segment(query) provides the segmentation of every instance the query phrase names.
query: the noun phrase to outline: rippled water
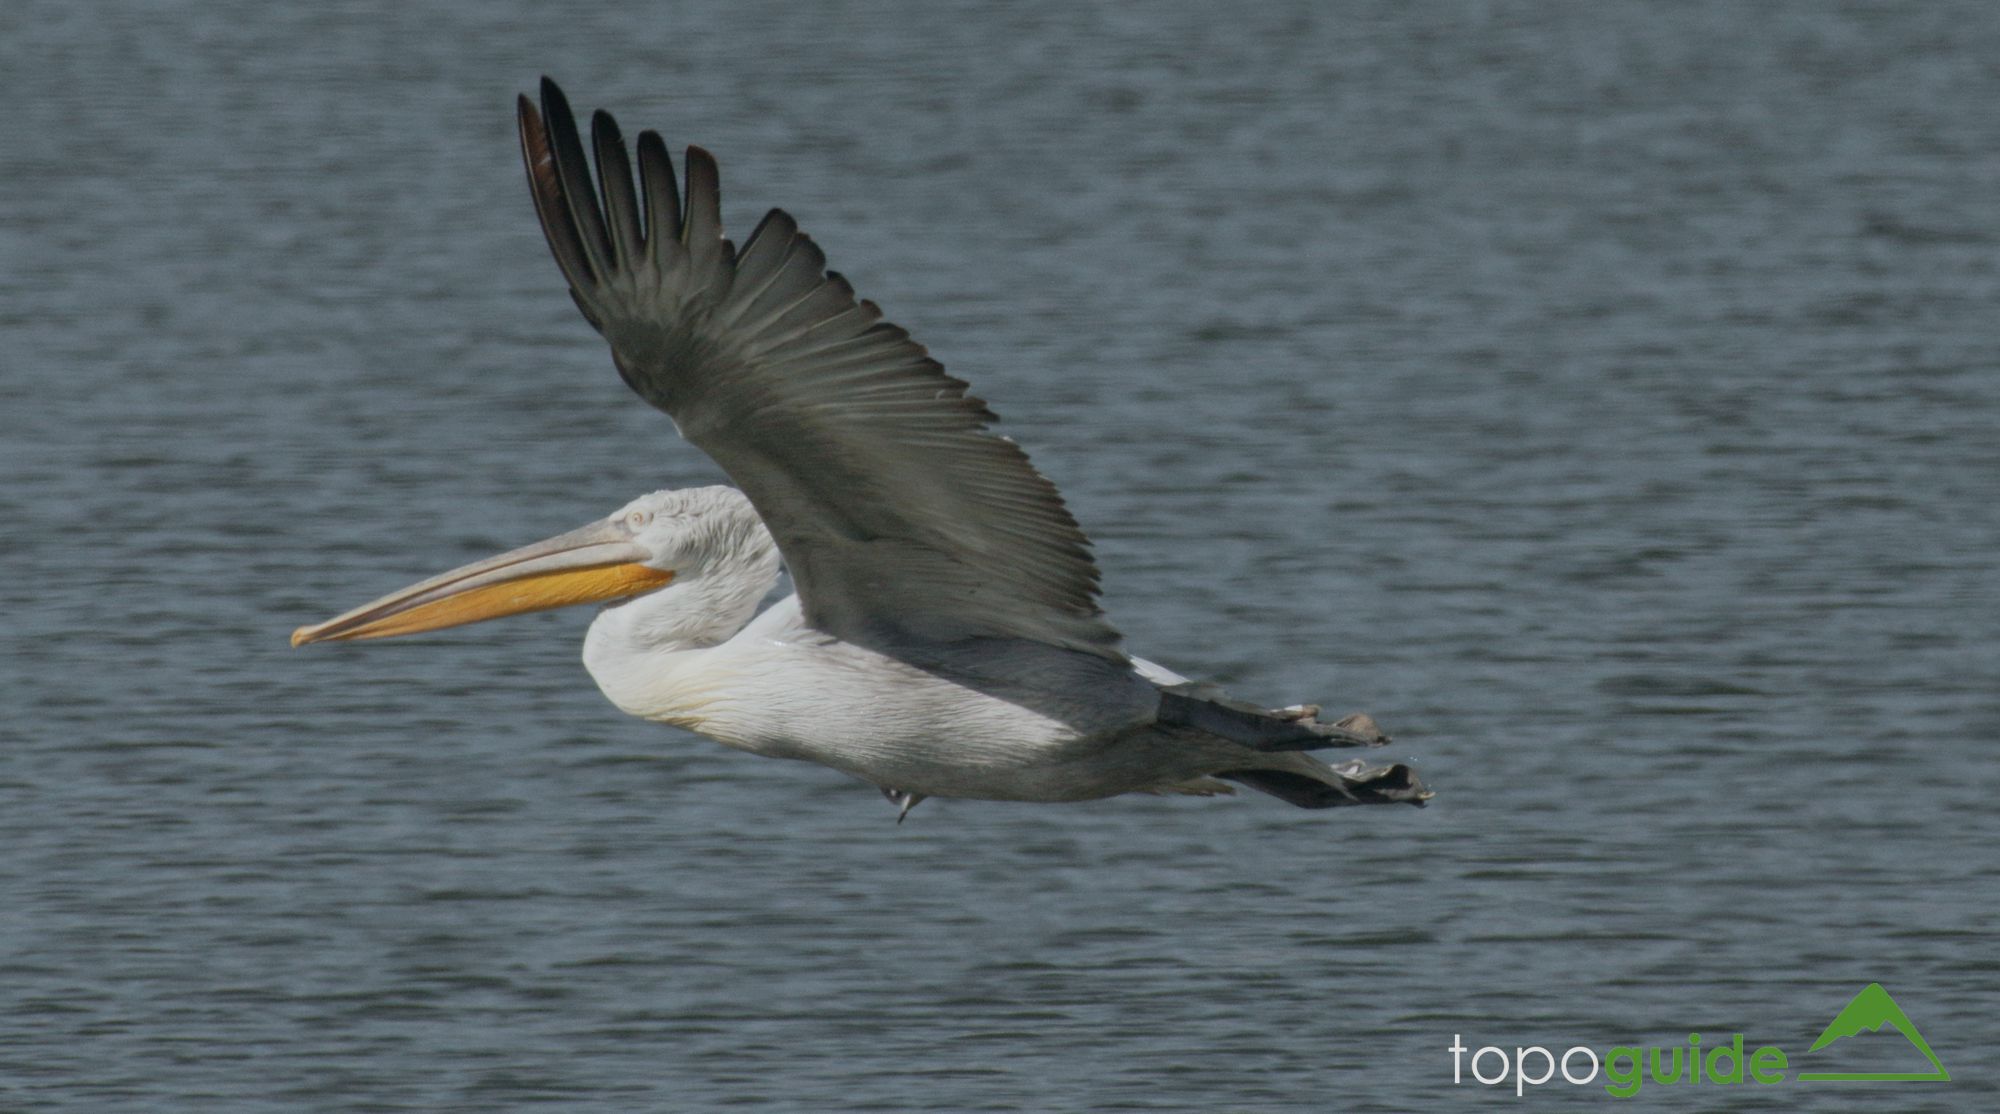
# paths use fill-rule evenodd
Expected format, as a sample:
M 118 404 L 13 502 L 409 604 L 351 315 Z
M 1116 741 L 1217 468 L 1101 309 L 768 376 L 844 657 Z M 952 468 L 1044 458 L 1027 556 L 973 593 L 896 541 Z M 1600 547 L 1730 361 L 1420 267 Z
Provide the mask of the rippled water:
M 1398 1110 L 1504 1097 L 1452 1078 L 1448 1044 L 1672 1045 L 1694 1030 L 1802 1051 L 1861 985 L 1888 987 L 1954 1075 L 1953 1083 L 1646 1091 L 1655 1108 L 1754 1100 L 1794 1109 L 1980 1109 L 1996 1094 L 2000 547 L 2000 19 L 1990 5 L 1328 6 L 1295 15 L 1208 7 L 587 5 L 569 17 L 518 4 L 10 5 L 0 10 L 0 568 L 0 1108 L 30 1110 L 908 1109 Z M 516 163 L 510 98 L 546 70 L 578 100 L 719 152 L 731 229 L 785 204 L 850 278 L 992 401 L 1097 539 L 1110 610 L 1136 650 L 1259 699 L 1373 711 L 1441 794 L 1432 808 L 1305 813 L 1261 797 L 1034 806 L 932 801 L 900 828 L 873 790 L 814 767 L 758 760 L 616 714 L 576 660 L 585 615 L 553 613 L 401 643 L 291 652 L 286 631 L 422 575 L 581 523 L 647 488 L 714 480 L 712 467 L 621 387 L 545 258 Z M 1605 1096 L 1557 1083 L 1523 1107 Z

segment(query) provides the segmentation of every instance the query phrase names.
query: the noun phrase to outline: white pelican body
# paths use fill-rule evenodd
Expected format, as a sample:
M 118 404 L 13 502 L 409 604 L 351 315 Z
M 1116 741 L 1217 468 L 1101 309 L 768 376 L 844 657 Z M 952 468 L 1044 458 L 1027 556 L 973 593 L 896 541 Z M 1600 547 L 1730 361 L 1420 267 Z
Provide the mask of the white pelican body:
M 585 643 L 584 662 L 606 696 L 626 713 L 678 726 L 761 756 L 815 761 L 881 785 L 929 796 L 1048 800 L 1100 797 L 1212 771 L 1192 770 L 1177 777 L 1155 767 L 1128 773 L 1093 761 L 1103 740 L 1149 722 L 1159 694 L 1140 675 L 1084 661 L 986 659 L 980 663 L 1001 676 L 991 694 L 815 630 L 805 623 L 796 595 L 773 605 L 732 637 L 714 646 L 650 646 L 635 639 L 621 607 L 607 610 L 593 623 Z
M 1134 791 L 1226 793 L 1229 778 L 1306 807 L 1425 800 L 1429 795 L 1406 766 L 1324 765 L 1303 750 L 1387 742 L 1364 715 L 1322 725 L 1311 707 L 1263 710 L 1128 655 L 1095 603 L 1097 575 L 1084 538 L 1053 489 L 1012 442 L 986 431 L 992 413 L 833 273 L 788 216 L 774 210 L 738 255 L 721 233 L 714 162 L 698 148 L 688 148 L 685 208 L 658 135 L 640 135 L 638 190 L 617 127 L 600 111 L 593 121 L 597 190 L 562 93 L 544 80 L 542 112 L 521 98 L 523 148 L 545 234 L 583 313 L 610 341 L 620 374 L 742 485 L 653 492 L 576 531 L 446 573 L 294 634 L 294 644 L 413 633 L 548 607 L 607 600 L 585 638 L 584 664 L 617 707 L 759 755 L 815 761 L 877 785 L 904 809 L 929 796 L 1040 801 L 1084 800 Z M 758 611 L 785 566 L 798 593 Z

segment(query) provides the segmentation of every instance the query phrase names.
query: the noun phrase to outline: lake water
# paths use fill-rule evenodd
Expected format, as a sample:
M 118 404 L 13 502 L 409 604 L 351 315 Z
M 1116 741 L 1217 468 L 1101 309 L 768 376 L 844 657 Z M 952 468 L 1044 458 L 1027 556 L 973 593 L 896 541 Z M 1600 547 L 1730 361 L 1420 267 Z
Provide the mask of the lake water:
M 1647 1085 L 1652 1108 L 1992 1110 L 2000 1093 L 2000 572 L 2000 9 L 1988 4 L 1093 6 L 590 4 L 564 16 L 522 1 L 431 5 L 7 4 L 0 23 L 0 1110 L 1405 1110 L 1518 1101 L 1453 1073 L 1448 1046 L 1675 1046 L 1739 1034 L 1814 1067 L 1805 1048 L 1863 985 L 1883 984 L 1954 1076 L 1949 1084 Z M 550 613 L 403 642 L 290 651 L 288 631 L 437 570 L 578 525 L 644 490 L 720 478 L 625 388 L 565 295 L 533 222 L 512 133 L 512 97 L 546 71 L 578 102 L 718 152 L 732 231 L 784 204 L 855 284 L 992 402 L 1096 539 L 1109 611 L 1136 651 L 1258 699 L 1373 712 L 1439 794 L 1432 808 L 1300 811 L 1259 795 L 1047 806 L 931 801 L 901 826 L 874 790 L 817 767 L 758 760 L 615 712 L 577 661 L 585 613 Z M 1603 1080 L 1538 1087 L 1520 1108 L 1603 1102 Z M 1836 1046 L 1912 1067 L 1892 1030 Z

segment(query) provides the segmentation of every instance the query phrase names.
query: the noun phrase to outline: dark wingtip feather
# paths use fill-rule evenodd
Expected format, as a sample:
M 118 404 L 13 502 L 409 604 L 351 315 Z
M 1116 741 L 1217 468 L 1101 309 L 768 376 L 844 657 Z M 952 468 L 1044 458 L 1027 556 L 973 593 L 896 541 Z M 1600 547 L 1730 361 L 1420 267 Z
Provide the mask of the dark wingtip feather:
M 542 86 L 543 120 L 563 203 L 569 214 L 593 276 L 601 277 L 610 270 L 613 251 L 610 237 L 596 201 L 588 163 L 570 106 L 560 88 L 551 80 L 544 78 Z
M 608 111 L 600 108 L 592 113 L 592 132 L 594 141 L 612 144 L 623 147 L 622 136 L 615 119 Z
M 712 154 L 700 146 L 691 144 L 685 149 L 684 158 L 687 181 L 685 200 L 690 224 L 698 217 L 720 237 L 721 224 L 719 210 L 720 201 L 719 168 Z
M 523 94 L 517 104 L 518 128 L 525 168 L 530 182 L 532 200 L 552 254 L 573 290 L 589 282 L 590 272 L 576 229 L 563 198 L 562 186 L 555 170 L 554 156 L 545 120 L 532 101 Z
M 545 114 L 550 114 L 559 109 L 562 114 L 569 115 L 570 111 L 566 97 L 558 84 L 546 74 L 541 76 L 539 90 Z
M 634 191 L 631 168 L 621 133 L 614 118 L 600 108 L 592 114 L 592 142 L 595 153 L 600 197 L 618 265 L 622 268 L 632 266 L 643 247 L 643 234 L 640 224 L 639 202 Z
M 656 266 L 662 265 L 660 254 L 662 245 L 679 239 L 682 227 L 681 202 L 673 164 L 667 146 L 657 131 L 649 129 L 639 133 L 636 149 L 644 217 L 646 244 Z
M 712 155 L 700 146 L 688 145 L 684 155 L 685 187 L 683 205 L 682 239 L 697 274 L 712 287 L 715 296 L 726 290 L 729 279 L 728 268 L 734 257 L 733 247 L 723 237 L 720 212 L 719 170 Z

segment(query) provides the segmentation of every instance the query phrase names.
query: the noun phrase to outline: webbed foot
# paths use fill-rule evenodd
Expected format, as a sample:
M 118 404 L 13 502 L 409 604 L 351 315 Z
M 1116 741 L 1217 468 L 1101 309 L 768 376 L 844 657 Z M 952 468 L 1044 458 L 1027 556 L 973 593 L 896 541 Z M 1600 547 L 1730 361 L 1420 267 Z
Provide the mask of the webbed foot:
M 893 804 L 899 806 L 900 810 L 897 819 L 898 826 L 902 823 L 916 805 L 927 799 L 925 795 L 882 786 L 879 791 Z

